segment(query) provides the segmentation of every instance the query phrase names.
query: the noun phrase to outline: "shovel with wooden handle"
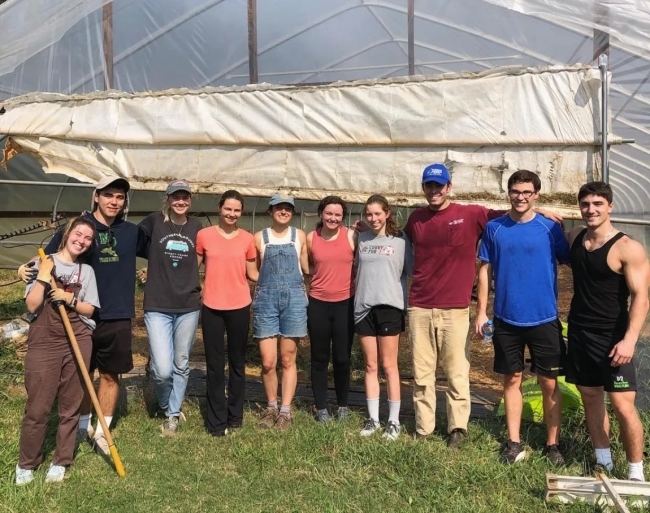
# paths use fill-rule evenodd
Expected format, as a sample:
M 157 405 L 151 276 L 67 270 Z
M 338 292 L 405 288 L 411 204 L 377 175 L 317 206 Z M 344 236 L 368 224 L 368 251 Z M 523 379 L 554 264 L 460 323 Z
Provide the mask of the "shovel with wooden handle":
M 86 368 L 84 360 L 79 348 L 78 343 L 69 320 L 66 309 L 64 305 L 59 305 L 58 309 L 75 356 L 96 413 L 109 447 L 111 458 L 114 464 L 117 474 L 121 477 L 125 477 L 125 471 L 113 439 L 106 423 L 90 376 Z M 47 256 L 41 247 L 38 251 L 41 260 L 47 259 Z M 53 276 L 50 282 L 52 289 L 58 288 Z

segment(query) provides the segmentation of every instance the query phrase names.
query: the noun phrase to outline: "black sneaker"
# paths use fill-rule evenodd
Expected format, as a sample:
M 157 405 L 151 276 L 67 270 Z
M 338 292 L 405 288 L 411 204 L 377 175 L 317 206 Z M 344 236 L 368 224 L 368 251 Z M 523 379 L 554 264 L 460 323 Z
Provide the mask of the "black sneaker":
M 526 454 L 523 444 L 519 442 L 515 442 L 511 440 L 507 440 L 504 444 L 501 451 L 500 456 L 500 460 L 504 463 L 513 464 L 525 458 Z
M 458 428 L 451 431 L 447 441 L 447 447 L 454 449 L 461 449 L 464 443 L 467 436 L 466 431 L 462 429 Z
M 565 462 L 563 456 L 560 451 L 559 446 L 560 445 L 555 444 L 551 445 L 546 445 L 545 449 L 543 450 L 542 454 L 546 456 L 551 463 L 556 466 L 564 466 Z

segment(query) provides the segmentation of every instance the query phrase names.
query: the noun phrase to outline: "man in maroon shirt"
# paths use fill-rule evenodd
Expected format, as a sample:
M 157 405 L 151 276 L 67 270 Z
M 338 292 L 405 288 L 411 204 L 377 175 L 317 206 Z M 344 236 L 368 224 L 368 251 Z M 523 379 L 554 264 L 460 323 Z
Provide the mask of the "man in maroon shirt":
M 442 164 L 432 164 L 423 169 L 422 188 L 429 206 L 416 209 L 411 214 L 404 229 L 413 245 L 415 258 L 412 283 L 409 296 L 409 335 L 413 357 L 414 387 L 413 397 L 416 420 L 416 438 L 425 437 L 431 434 L 435 427 L 436 391 L 436 367 L 439 358 L 448 380 L 446 395 L 446 409 L 448 424 L 448 447 L 460 448 L 465 438 L 470 414 L 469 359 L 469 308 L 476 269 L 477 244 L 488 221 L 504 215 L 506 211 L 491 210 L 479 205 L 463 205 L 451 202 L 448 196 L 452 189 L 451 179 L 448 169 Z M 537 209 L 540 214 L 555 220 L 562 220 L 557 215 Z

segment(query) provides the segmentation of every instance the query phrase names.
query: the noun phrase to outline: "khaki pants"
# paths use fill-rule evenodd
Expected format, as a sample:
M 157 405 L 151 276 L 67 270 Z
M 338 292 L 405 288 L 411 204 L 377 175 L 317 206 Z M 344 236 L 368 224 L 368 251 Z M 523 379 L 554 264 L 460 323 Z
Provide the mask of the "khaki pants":
M 413 397 L 416 421 L 416 431 L 423 436 L 433 432 L 435 425 L 436 397 L 436 368 L 439 357 L 448 380 L 448 388 L 446 392 L 446 409 L 449 433 L 455 429 L 467 430 L 471 407 L 469 381 L 469 345 L 468 340 L 469 318 L 469 309 L 427 309 L 412 307 L 408 310 L 409 334 L 413 359 L 414 386 Z

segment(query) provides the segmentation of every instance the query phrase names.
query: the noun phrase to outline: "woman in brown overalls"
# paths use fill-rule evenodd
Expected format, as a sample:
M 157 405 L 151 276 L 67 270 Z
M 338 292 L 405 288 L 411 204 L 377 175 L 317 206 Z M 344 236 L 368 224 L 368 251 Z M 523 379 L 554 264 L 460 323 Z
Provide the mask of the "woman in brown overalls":
M 27 398 L 20 437 L 20 456 L 16 471 L 16 485 L 25 485 L 34 479 L 33 471 L 43 462 L 43 445 L 49 413 L 58 394 L 58 407 L 59 421 L 56 439 L 56 449 L 46 477 L 46 482 L 63 481 L 66 469 L 73 462 L 77 426 L 83 394 L 83 382 L 57 306 L 64 303 L 87 369 L 90 363 L 91 347 L 91 337 L 95 322 L 90 319 L 99 303 L 94 272 L 90 266 L 80 262 L 80 257 L 92 247 L 95 239 L 95 228 L 91 222 L 80 217 L 70 221 L 65 231 L 59 251 L 46 260 L 38 263 L 38 275 L 36 281 L 27 286 L 25 300 L 28 311 L 36 316 L 30 325 L 25 363 L 25 383 Z M 52 290 L 49 283 L 53 275 L 59 288 Z

